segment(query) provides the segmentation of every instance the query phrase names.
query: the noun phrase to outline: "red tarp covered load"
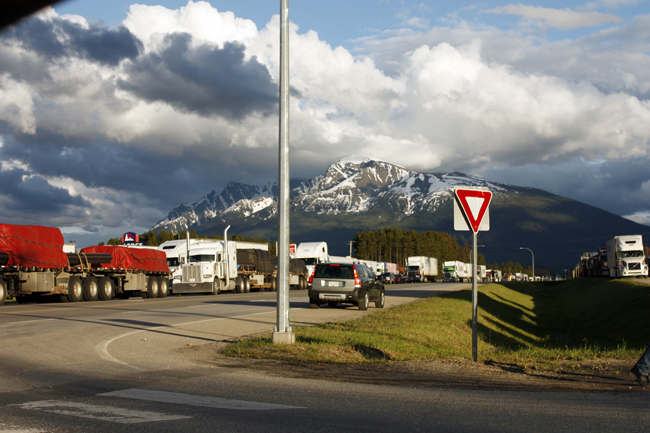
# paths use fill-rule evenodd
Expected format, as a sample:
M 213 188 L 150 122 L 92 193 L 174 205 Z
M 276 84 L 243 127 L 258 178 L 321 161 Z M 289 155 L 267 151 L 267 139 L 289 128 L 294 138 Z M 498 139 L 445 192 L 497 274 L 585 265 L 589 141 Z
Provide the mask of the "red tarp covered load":
M 96 246 L 82 249 L 80 253 L 110 253 L 113 259 L 110 263 L 104 263 L 96 266 L 97 267 L 147 271 L 162 272 L 170 272 L 166 260 L 166 254 L 162 251 L 150 249 L 135 248 L 131 248 L 116 246 Z
M 67 256 L 63 249 L 64 239 L 61 231 L 57 228 L 40 226 L 22 225 L 0 224 L 0 252 L 6 253 L 8 257 L 6 265 L 24 267 L 53 268 L 62 268 L 68 266 Z

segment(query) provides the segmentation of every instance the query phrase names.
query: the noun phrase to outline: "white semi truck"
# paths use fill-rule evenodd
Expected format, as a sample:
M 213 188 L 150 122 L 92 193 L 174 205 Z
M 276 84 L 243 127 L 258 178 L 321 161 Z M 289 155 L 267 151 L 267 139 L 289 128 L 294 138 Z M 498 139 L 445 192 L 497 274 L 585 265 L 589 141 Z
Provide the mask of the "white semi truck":
M 641 277 L 648 276 L 648 265 L 646 264 L 643 246 L 643 240 L 641 235 L 629 235 L 625 236 L 617 236 L 613 237 L 607 241 L 607 262 L 609 270 L 609 275 L 611 278 L 632 277 Z
M 412 256 L 406 258 L 406 282 L 424 282 L 428 281 L 435 282 L 438 275 L 438 262 L 436 258 L 421 256 Z
M 309 276 L 314 270 L 315 266 L 319 263 L 328 262 L 329 260 L 328 246 L 326 242 L 303 242 L 297 245 L 295 254 L 292 255 L 292 258 L 303 260 L 307 268 Z

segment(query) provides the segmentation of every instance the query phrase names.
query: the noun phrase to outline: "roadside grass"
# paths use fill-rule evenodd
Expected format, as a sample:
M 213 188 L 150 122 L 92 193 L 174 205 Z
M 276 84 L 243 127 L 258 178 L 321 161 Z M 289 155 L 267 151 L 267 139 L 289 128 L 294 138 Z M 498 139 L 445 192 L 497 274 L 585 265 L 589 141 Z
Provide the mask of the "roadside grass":
M 575 279 L 558 283 L 535 283 L 509 282 L 479 286 L 478 348 L 480 361 L 509 364 L 546 370 L 579 369 L 581 362 L 587 360 L 636 359 L 650 343 L 650 329 L 647 324 L 650 301 L 650 286 L 629 280 L 594 279 Z M 296 345 L 272 345 L 271 335 L 237 341 L 222 351 L 227 356 L 274 359 L 303 363 L 350 363 L 471 358 L 471 290 L 463 290 L 377 311 L 360 319 L 295 328 Z

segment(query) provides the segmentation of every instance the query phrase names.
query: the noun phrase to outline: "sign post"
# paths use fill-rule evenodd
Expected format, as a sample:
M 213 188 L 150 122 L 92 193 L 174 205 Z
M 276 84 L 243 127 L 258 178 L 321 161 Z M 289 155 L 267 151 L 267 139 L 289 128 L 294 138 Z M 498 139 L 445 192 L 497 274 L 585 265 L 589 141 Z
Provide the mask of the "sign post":
M 486 188 L 470 187 L 455 187 L 454 192 L 455 203 L 454 212 L 454 230 L 463 231 L 471 230 L 473 234 L 472 267 L 472 355 L 475 363 L 478 357 L 477 336 L 477 308 L 478 304 L 477 299 L 477 234 L 479 230 L 489 231 L 489 205 L 493 194 Z

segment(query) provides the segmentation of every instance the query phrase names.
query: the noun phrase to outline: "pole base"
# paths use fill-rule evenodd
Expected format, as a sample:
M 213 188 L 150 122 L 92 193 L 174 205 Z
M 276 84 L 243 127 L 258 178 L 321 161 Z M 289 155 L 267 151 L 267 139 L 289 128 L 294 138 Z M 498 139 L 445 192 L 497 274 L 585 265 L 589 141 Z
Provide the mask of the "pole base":
M 275 344 L 294 344 L 295 342 L 295 334 L 292 332 L 273 332 L 272 337 L 272 343 Z

